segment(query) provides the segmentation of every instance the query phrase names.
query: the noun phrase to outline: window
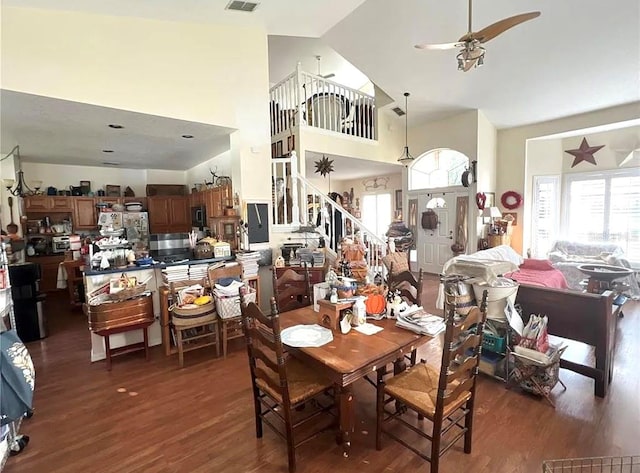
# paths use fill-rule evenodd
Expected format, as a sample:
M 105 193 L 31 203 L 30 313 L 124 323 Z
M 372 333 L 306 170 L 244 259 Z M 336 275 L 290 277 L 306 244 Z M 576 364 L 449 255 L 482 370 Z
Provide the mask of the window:
M 375 233 L 378 237 L 384 237 L 388 229 L 391 222 L 392 204 L 391 193 L 385 193 L 383 194 L 372 194 L 363 196 L 362 220 L 364 226 Z
M 570 174 L 565 177 L 565 189 L 563 193 L 565 201 L 565 214 L 563 232 L 568 239 L 589 242 L 606 242 L 618 244 L 625 253 L 626 258 L 636 265 L 640 265 L 640 174 L 637 169 L 629 169 L 590 173 Z
M 533 197 L 532 240 L 531 245 L 532 257 L 537 258 L 546 258 L 553 242 L 557 239 L 557 232 L 559 228 L 559 176 L 534 176 L 533 186 L 534 190 Z
M 409 170 L 409 189 L 425 189 L 445 187 L 461 185 L 461 179 L 462 173 L 469 167 L 469 159 L 463 154 L 457 151 L 449 149 L 439 149 L 428 152 L 417 159 Z

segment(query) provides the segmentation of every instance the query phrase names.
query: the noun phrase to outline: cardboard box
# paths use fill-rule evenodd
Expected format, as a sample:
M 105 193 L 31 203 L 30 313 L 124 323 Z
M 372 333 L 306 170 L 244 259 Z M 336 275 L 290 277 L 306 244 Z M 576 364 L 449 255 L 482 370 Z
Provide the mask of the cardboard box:
M 221 242 L 217 242 L 219 243 L 215 243 L 213 248 L 214 252 L 214 258 L 231 256 L 231 248 L 229 243 Z

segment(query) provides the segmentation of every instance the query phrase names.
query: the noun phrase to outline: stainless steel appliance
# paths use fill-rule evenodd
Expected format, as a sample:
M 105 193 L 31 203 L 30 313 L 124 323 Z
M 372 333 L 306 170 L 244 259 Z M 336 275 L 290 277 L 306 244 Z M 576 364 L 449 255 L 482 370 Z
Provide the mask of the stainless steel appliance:
M 189 244 L 189 238 L 187 233 L 172 233 L 170 234 L 154 234 L 150 235 L 150 250 L 149 254 L 154 260 L 162 262 L 173 262 L 191 258 L 192 254 Z
M 52 253 L 63 253 L 66 251 L 70 250 L 70 240 L 69 236 L 52 236 Z
M 202 228 L 207 226 L 206 208 L 204 205 L 202 205 L 191 207 L 192 222 L 192 226 L 195 227 Z

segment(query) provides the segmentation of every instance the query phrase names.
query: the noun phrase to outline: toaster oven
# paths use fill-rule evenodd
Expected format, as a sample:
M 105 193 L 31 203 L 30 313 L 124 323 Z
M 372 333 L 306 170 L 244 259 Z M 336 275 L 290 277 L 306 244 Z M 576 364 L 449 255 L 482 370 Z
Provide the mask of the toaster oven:
M 63 253 L 70 250 L 70 240 L 69 236 L 52 236 L 52 253 Z

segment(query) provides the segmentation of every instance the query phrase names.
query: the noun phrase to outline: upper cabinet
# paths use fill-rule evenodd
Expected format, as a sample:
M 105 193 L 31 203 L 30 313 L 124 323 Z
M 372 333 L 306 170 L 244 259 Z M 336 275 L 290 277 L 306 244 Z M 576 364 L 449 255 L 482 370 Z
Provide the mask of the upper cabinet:
M 26 196 L 24 199 L 25 212 L 50 212 L 54 211 L 61 212 L 71 212 L 73 208 L 70 198 L 66 197 L 39 195 L 32 196 Z
M 96 200 L 91 197 L 73 197 L 74 209 L 73 224 L 74 230 L 91 230 L 97 228 L 97 219 Z
M 189 196 L 148 196 L 147 200 L 149 216 L 150 233 L 164 233 L 187 232 L 191 230 L 190 206 L 190 200 Z

